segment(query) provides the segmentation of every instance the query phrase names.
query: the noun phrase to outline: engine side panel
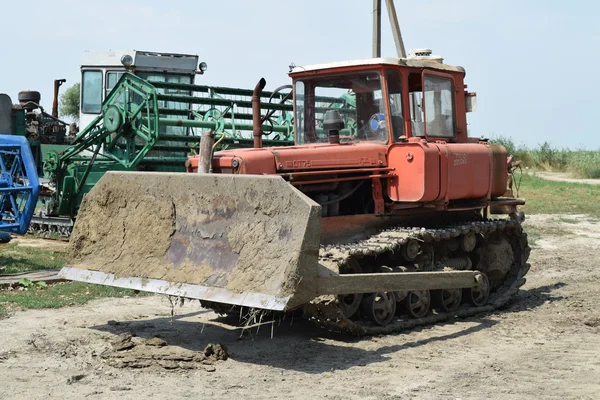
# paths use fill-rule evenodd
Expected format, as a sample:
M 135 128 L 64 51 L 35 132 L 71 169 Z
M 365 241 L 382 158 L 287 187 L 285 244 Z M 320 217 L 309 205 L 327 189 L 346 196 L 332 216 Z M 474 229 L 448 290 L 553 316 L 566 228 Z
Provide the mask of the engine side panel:
M 388 180 L 388 195 L 393 201 L 402 202 L 422 202 L 433 201 L 439 198 L 440 192 L 440 158 L 438 146 L 419 141 L 393 145 L 390 147 L 388 159 L 389 167 L 394 168 L 395 177 Z
M 451 144 L 437 144 L 445 159 L 447 175 L 441 177 L 447 181 L 445 196 L 441 196 L 441 198 L 445 197 L 449 200 L 479 198 L 487 196 L 490 189 L 490 183 L 492 163 L 491 162 L 492 156 L 491 151 L 487 145 L 468 143 L 455 143 Z
M 341 168 L 372 167 L 384 167 L 387 163 L 386 157 L 387 149 L 386 145 L 365 142 L 336 145 L 323 144 L 317 145 L 305 145 L 286 148 L 270 149 L 275 157 L 276 164 L 279 171 L 310 170 L 323 170 Z
M 234 164 L 238 165 L 237 173 L 244 174 L 253 174 L 257 175 L 268 174 L 276 174 L 275 158 L 272 152 L 261 149 L 241 149 L 239 150 L 230 150 L 215 153 L 212 163 L 213 170 L 218 173 L 232 173 L 234 170 Z M 189 159 L 190 166 L 192 171 L 197 170 L 199 156 Z
M 506 152 L 503 148 L 477 143 L 428 143 L 420 141 L 419 140 L 390 146 L 388 162 L 390 167 L 394 168 L 395 177 L 389 179 L 387 188 L 390 199 L 397 202 L 430 202 L 442 200 L 452 200 L 482 198 L 487 197 L 490 191 L 492 196 L 501 196 L 505 191 L 507 178 L 506 173 Z

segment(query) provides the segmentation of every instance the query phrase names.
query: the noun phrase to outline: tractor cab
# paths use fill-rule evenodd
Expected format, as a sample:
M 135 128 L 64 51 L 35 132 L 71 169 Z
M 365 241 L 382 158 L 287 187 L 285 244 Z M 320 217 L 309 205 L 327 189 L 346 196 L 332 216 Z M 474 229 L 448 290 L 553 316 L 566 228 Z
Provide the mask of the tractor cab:
M 430 50 L 412 51 L 407 59 L 380 58 L 300 67 L 295 67 L 290 74 L 293 80 L 296 144 L 317 143 L 339 143 L 346 143 L 373 142 L 391 145 L 415 137 L 434 141 L 467 142 L 466 115 L 467 103 L 472 104 L 475 94 L 466 92 L 463 80 L 465 73 L 463 68 L 443 64 L 441 57 L 432 56 Z
M 132 73 L 151 82 L 162 82 L 178 84 L 192 84 L 196 74 L 202 74 L 206 68 L 206 63 L 200 62 L 198 55 L 153 52 L 133 50 L 120 51 L 108 50 L 100 51 L 84 51 L 81 62 L 81 78 L 82 86 L 81 95 L 80 126 L 85 127 L 101 114 L 102 104 L 107 98 L 125 72 Z M 169 94 L 190 95 L 189 91 L 171 89 Z

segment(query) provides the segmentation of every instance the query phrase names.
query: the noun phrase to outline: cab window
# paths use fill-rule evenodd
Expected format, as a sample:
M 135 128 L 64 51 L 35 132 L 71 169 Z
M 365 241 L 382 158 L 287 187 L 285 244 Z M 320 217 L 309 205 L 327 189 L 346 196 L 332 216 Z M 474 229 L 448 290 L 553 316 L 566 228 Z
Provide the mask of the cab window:
M 401 136 L 404 136 L 404 120 L 402 102 L 402 75 L 396 70 L 388 70 L 386 73 L 386 80 L 387 84 L 391 123 L 394 141 L 398 141 Z
M 295 103 L 296 139 L 298 144 L 328 141 L 328 134 L 323 125 L 326 114 L 335 115 L 339 119 L 342 127 L 339 132 L 341 142 L 355 142 L 364 141 L 387 142 L 388 138 L 386 102 L 382 90 L 382 78 L 378 71 L 363 71 L 352 73 L 313 77 L 296 81 Z
M 441 77 L 425 75 L 424 82 L 424 102 L 426 121 L 426 132 L 427 136 L 440 137 L 455 137 L 455 117 L 453 95 L 453 84 L 451 79 Z
M 409 86 L 409 105 L 408 105 L 410 112 L 412 136 L 421 137 L 425 137 L 424 120 L 424 115 L 422 85 L 422 79 L 421 74 L 411 73 L 408 78 Z
M 109 94 L 115 86 L 124 73 L 125 72 L 121 72 L 114 71 L 110 72 L 106 72 L 106 96 L 107 98 Z
M 82 103 L 81 108 L 83 113 L 99 114 L 101 112 L 102 98 L 102 87 L 103 89 L 102 80 L 102 71 L 95 71 L 91 70 L 83 72 L 82 87 Z

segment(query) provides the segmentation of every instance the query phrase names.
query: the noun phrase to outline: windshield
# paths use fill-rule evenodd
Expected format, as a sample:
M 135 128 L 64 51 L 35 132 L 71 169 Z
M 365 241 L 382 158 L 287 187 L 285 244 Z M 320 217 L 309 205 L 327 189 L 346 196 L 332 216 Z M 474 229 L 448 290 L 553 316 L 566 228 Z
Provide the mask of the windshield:
M 344 124 L 339 131 L 340 142 L 376 141 L 381 142 L 387 142 L 388 138 L 386 123 L 386 113 L 381 84 L 381 75 L 377 72 L 369 71 L 298 80 L 295 83 L 295 108 L 296 140 L 297 144 L 321 142 L 328 142 L 328 134 L 323 127 L 323 123 L 326 111 L 338 111 Z

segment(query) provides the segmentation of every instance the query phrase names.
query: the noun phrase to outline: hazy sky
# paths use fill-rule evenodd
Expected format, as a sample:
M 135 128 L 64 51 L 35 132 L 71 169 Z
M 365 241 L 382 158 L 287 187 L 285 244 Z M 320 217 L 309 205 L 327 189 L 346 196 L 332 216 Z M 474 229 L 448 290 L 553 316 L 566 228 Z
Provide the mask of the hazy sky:
M 261 76 L 267 79 L 267 90 L 288 82 L 288 65 L 292 62 L 299 65 L 364 58 L 371 56 L 372 0 L 223 0 L 219 1 L 181 0 L 106 0 L 93 2 L 80 0 L 30 0 L 3 4 L 3 19 L 0 29 L 2 45 L 0 92 L 8 93 L 16 103 L 17 92 L 26 88 L 42 92 L 42 105 L 50 110 L 53 79 L 67 78 L 66 88 L 79 80 L 80 57 L 83 50 L 130 49 L 198 54 L 209 65 L 206 75 L 197 77 L 197 83 L 252 88 Z M 406 49 L 427 47 L 445 58 L 446 63 L 464 66 L 467 71 L 466 81 L 470 91 L 478 92 L 478 111 L 469 115 L 471 136 L 511 136 L 517 144 L 536 146 L 546 140 L 559 147 L 600 149 L 600 129 L 596 123 L 600 104 L 596 94 L 600 79 L 592 67 L 600 62 L 600 3 L 591 1 L 509 0 L 395 0 Z M 383 56 L 395 56 L 395 51 L 386 13 L 383 17 Z M 577 80 L 581 85 L 567 86 Z

